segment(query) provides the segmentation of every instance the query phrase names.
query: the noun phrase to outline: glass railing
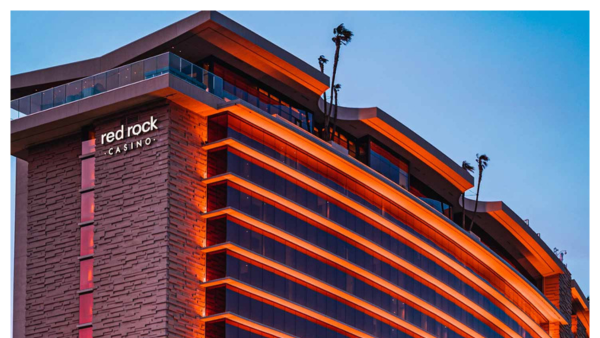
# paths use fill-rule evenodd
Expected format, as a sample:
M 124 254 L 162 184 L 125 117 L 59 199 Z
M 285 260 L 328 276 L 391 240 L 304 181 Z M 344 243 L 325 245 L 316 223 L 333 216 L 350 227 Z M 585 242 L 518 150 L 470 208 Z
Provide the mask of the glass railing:
M 312 132 L 313 128 L 313 114 L 310 112 L 290 106 L 282 105 L 269 104 L 248 92 L 224 80 L 224 89 L 223 87 L 225 98 L 230 100 L 241 99 L 255 106 L 272 115 L 278 115 L 307 131 Z
M 451 220 L 452 220 L 452 214 L 453 216 L 452 208 L 450 205 L 434 199 L 423 197 L 419 197 L 422 201 L 426 203 Z
M 55 87 L 11 101 L 11 120 L 37 113 L 132 84 L 153 78 L 167 73 L 172 74 L 196 86 L 221 98 L 228 100 L 241 99 L 271 114 L 279 115 L 309 131 L 312 131 L 312 113 L 288 106 L 274 105 L 267 104 L 250 94 L 225 81 L 220 77 L 174 54 L 168 52 L 150 58 L 103 72 L 92 76 Z
M 222 97 L 223 82 L 221 78 L 171 53 L 164 53 L 153 57 L 104 72 L 79 80 L 68 83 L 11 101 L 11 119 L 15 119 L 30 115 L 112 90 L 159 76 L 163 74 L 170 73 L 179 77 L 218 96 Z

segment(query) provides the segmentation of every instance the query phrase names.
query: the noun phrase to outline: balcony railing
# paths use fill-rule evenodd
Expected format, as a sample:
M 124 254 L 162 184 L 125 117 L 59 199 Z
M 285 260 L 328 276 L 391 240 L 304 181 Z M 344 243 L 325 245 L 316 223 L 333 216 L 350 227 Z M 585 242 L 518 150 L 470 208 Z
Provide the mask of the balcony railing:
M 222 97 L 223 82 L 221 78 L 171 53 L 167 52 L 147 59 L 113 69 L 79 80 L 68 83 L 11 101 L 11 119 L 15 119 L 41 112 L 53 108 L 135 83 L 150 79 L 167 73 L 171 73 L 216 95 Z
M 312 113 L 288 106 L 266 104 L 254 96 L 227 82 L 220 77 L 174 54 L 167 52 L 147 59 L 113 69 L 79 80 L 65 84 L 11 101 L 11 120 L 34 114 L 109 91 L 159 76 L 168 73 L 176 76 L 225 100 L 243 99 L 268 113 L 279 115 L 309 131 L 312 131 Z

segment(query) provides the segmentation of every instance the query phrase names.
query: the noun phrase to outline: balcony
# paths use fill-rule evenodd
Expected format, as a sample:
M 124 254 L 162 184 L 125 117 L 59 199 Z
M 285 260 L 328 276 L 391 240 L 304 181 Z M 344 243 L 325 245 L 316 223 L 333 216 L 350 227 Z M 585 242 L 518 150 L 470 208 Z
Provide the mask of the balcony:
M 166 74 L 172 74 L 227 101 L 241 99 L 273 115 L 279 115 L 308 131 L 312 131 L 312 113 L 289 106 L 267 104 L 245 91 L 225 81 L 220 77 L 174 54 L 168 52 L 150 58 L 103 72 L 92 76 L 55 87 L 11 101 L 11 120 L 17 119 L 97 95 Z

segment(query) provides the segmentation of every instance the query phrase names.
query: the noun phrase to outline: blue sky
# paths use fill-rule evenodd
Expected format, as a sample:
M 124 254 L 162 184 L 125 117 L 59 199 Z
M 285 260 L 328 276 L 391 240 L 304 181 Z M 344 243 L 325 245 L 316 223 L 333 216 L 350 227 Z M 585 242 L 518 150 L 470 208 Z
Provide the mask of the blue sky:
M 587 12 L 224 12 L 224 14 L 316 67 L 318 55 L 324 54 L 332 60 L 334 47 L 331 41 L 332 28 L 342 22 L 356 34 L 353 41 L 342 50 L 338 79 L 343 86 L 340 95 L 340 105 L 362 107 L 378 106 L 415 131 L 458 163 L 465 159 L 474 162 L 475 153 L 486 153 L 492 158 L 481 186 L 481 200 L 502 200 L 520 216 L 530 220 L 530 225 L 551 247 L 568 250 L 564 262 L 587 295 L 589 288 L 589 16 Z M 11 16 L 11 73 L 15 74 L 99 56 L 192 14 L 192 12 L 13 12 Z

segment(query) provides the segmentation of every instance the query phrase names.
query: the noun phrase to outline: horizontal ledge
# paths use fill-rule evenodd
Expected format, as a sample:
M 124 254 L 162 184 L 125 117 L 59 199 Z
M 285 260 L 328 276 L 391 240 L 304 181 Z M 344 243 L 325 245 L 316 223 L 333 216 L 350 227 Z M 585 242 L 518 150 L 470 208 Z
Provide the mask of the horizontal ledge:
M 85 193 L 91 191 L 93 191 L 95 188 L 95 186 L 94 186 L 87 188 L 83 189 L 79 189 L 80 194 L 81 193 Z
M 94 257 L 94 254 L 88 254 L 90 255 L 86 255 L 80 256 L 79 255 L 78 260 L 83 261 L 81 260 L 86 260 L 90 259 Z
M 95 150 L 94 152 L 90 152 L 85 154 L 80 155 L 79 158 L 80 159 L 82 160 L 94 157 L 95 155 Z

